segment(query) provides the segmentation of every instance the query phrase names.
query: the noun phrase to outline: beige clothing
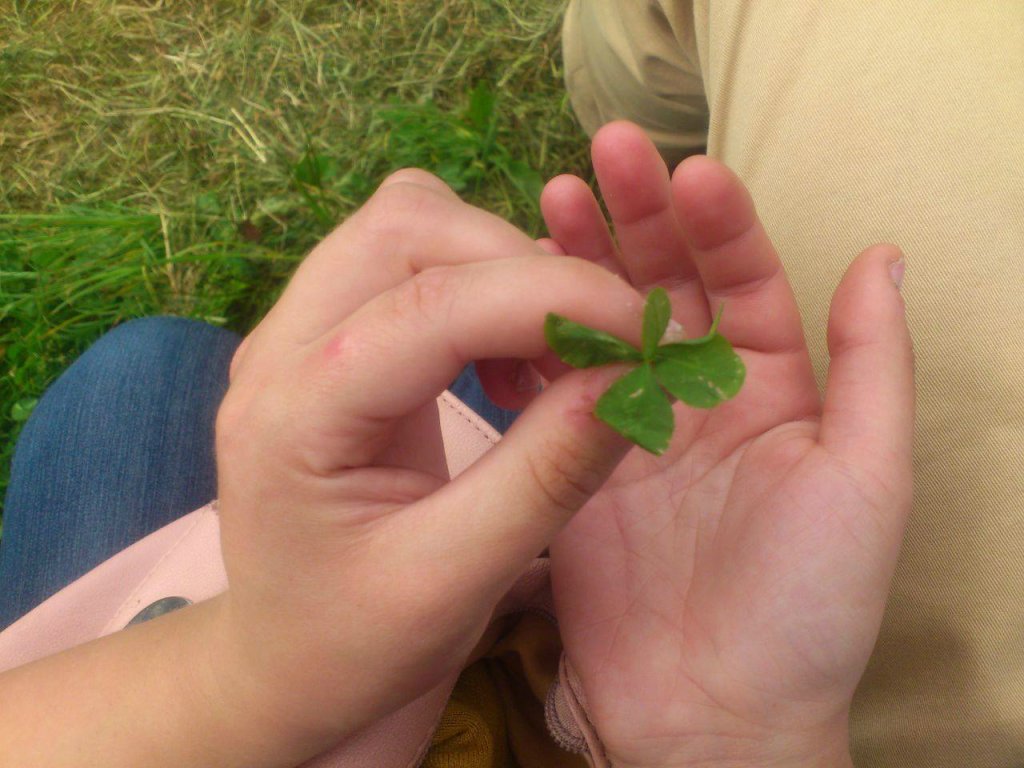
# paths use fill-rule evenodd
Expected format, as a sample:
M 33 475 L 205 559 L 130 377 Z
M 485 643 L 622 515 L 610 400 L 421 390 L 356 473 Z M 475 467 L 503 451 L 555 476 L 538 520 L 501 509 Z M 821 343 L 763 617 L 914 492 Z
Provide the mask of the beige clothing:
M 614 118 L 628 118 L 645 126 L 671 162 L 702 148 L 734 169 L 748 185 L 795 286 L 820 381 L 827 363 L 824 332 L 831 293 L 855 253 L 875 241 L 897 242 L 907 254 L 908 270 L 904 291 L 916 350 L 919 402 L 915 463 L 916 501 L 884 624 L 852 713 L 852 750 L 857 766 L 970 768 L 1024 766 L 1024 268 L 1024 3 L 1019 0 L 806 0 L 787 2 L 743 0 L 572 0 L 563 30 L 566 76 L 574 107 L 588 132 Z

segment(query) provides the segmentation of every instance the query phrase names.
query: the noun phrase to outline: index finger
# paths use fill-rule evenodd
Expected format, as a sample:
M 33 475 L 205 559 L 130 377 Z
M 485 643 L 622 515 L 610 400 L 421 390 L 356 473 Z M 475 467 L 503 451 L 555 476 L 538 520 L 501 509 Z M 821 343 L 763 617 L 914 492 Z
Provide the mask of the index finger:
M 411 168 L 391 176 L 364 206 L 313 249 L 294 274 L 282 296 L 254 333 L 259 339 L 259 347 L 278 355 L 295 346 L 309 343 L 353 313 L 366 302 L 427 268 L 545 253 L 530 237 L 496 216 L 463 202 L 435 176 Z
M 426 271 L 377 297 L 293 357 L 280 393 L 289 404 L 261 417 L 275 420 L 266 433 L 279 435 L 284 444 L 303 444 L 317 475 L 323 476 L 345 467 L 363 466 L 372 462 L 391 441 L 394 424 L 436 398 L 468 361 L 491 358 L 537 359 L 548 349 L 543 330 L 546 314 L 553 311 L 636 343 L 643 301 L 633 288 L 604 269 L 580 259 L 538 257 L 497 260 Z

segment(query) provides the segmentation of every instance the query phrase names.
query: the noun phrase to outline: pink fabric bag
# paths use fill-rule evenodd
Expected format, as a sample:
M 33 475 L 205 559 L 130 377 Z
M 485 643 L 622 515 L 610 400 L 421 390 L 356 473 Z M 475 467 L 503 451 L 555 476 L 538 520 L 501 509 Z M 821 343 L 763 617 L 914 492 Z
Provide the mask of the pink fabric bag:
M 32 610 L 0 634 L 0 671 L 19 666 L 120 630 L 149 606 L 170 596 L 197 602 L 225 591 L 227 584 L 220 550 L 219 521 L 214 501 L 144 538 L 104 562 Z M 421 762 L 458 676 L 454 677 L 321 756 L 305 764 L 307 768 L 413 768 Z M 546 717 L 550 733 L 564 749 L 583 754 L 594 768 L 609 766 L 587 716 L 580 684 L 563 654 L 558 677 L 547 698 Z M 501 438 L 498 432 L 448 391 L 437 402 L 449 474 L 454 478 Z M 526 610 L 538 610 L 552 616 L 548 561 L 540 557 L 530 566 L 496 608 L 494 618 Z

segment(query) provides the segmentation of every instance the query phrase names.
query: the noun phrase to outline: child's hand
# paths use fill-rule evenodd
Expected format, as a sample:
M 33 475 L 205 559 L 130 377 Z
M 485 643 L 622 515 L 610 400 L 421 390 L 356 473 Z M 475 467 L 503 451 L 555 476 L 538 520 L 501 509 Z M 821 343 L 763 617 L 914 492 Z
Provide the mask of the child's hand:
M 831 365 L 824 404 L 815 385 L 797 308 L 780 262 L 740 180 L 708 158 L 692 158 L 670 177 L 652 145 L 637 127 L 620 123 L 607 126 L 594 138 L 594 164 L 616 232 L 617 247 L 595 201 L 583 181 L 562 176 L 547 187 L 542 202 L 551 235 L 564 252 L 589 258 L 645 291 L 657 283 L 669 289 L 676 317 L 693 337 L 705 332 L 719 303 L 727 302 L 720 329 L 748 366 L 745 386 L 735 399 L 706 412 L 676 404 L 677 436 L 660 459 L 634 449 L 602 489 L 554 541 L 551 550 L 556 607 L 569 662 L 579 675 L 591 718 L 616 768 L 696 765 L 849 765 L 846 728 L 850 702 L 876 638 L 910 503 L 913 406 L 912 354 L 901 298 L 889 272 L 899 253 L 891 246 L 872 247 L 855 260 L 835 294 L 828 331 Z
M 288 749 L 282 756 L 301 761 L 434 687 L 464 663 L 486 626 L 497 599 L 609 474 L 630 445 L 590 415 L 594 402 L 617 373 L 613 370 L 567 372 L 534 401 L 498 446 L 453 482 L 447 480 L 434 400 L 468 361 L 483 358 L 535 359 L 551 378 L 563 367 L 545 365 L 544 317 L 554 310 L 638 343 L 643 298 L 626 283 L 584 260 L 553 257 L 511 226 L 458 200 L 439 180 L 423 172 L 405 170 L 389 179 L 367 205 L 317 247 L 302 265 L 279 302 L 249 338 L 232 366 L 232 383 L 217 420 L 217 451 L 223 550 L 230 586 L 217 613 L 210 673 L 233 706 L 244 706 L 251 725 Z

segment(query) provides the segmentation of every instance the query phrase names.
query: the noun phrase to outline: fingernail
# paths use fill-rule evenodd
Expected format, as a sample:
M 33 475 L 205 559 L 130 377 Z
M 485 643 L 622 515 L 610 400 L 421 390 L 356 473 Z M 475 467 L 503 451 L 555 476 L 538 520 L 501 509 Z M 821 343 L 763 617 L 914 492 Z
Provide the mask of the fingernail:
M 677 342 L 685 340 L 685 330 L 683 326 L 675 320 L 670 318 L 669 322 L 664 333 L 660 343 L 665 344 Z
M 901 288 L 905 274 L 906 264 L 905 260 L 902 254 L 901 254 L 898 259 L 889 265 L 889 270 L 891 278 L 897 289 Z
M 539 390 L 541 385 L 540 376 L 528 362 L 521 362 L 517 367 L 515 381 L 516 391 L 523 392 L 531 391 L 535 392 Z

